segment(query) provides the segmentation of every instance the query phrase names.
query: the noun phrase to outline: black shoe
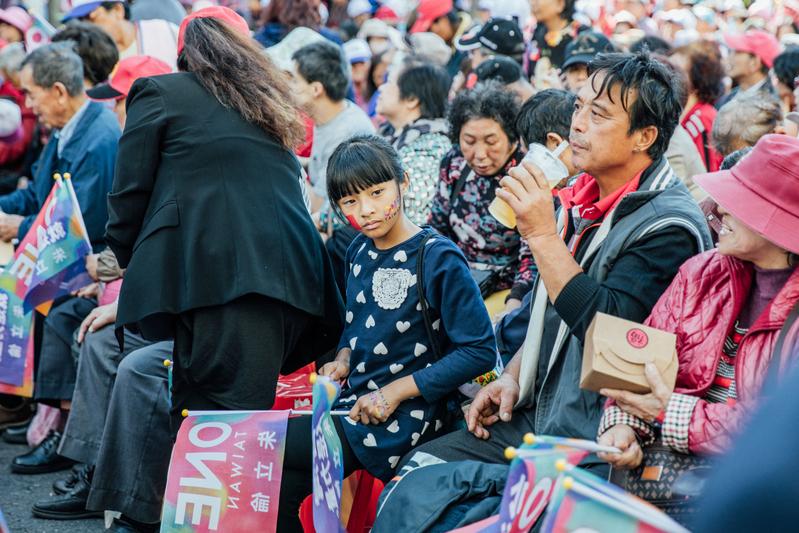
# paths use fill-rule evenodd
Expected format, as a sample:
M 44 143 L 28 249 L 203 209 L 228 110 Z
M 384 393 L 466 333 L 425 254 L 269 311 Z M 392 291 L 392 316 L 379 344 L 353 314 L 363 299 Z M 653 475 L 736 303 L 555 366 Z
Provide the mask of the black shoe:
M 3 431 L 2 438 L 3 441 L 10 444 L 20 444 L 27 445 L 27 432 L 29 427 L 29 423 L 25 423 L 18 426 L 10 427 Z
M 27 453 L 14 458 L 11 465 L 11 472 L 19 474 L 37 474 L 54 472 L 70 468 L 75 462 L 57 454 L 57 449 L 61 439 L 61 433 L 53 430 L 39 445 Z
M 157 533 L 160 529 L 160 523 L 151 524 L 139 522 L 123 516 L 123 517 L 114 520 L 111 527 L 108 531 L 108 533 Z
M 91 476 L 93 472 L 93 466 L 83 465 L 78 471 L 78 480 L 74 487 L 66 494 L 38 502 L 32 506 L 32 515 L 38 518 L 61 520 L 70 520 L 104 516 L 102 511 L 87 511 L 86 506 L 91 486 Z
M 84 464 L 75 464 L 69 474 L 66 478 L 60 479 L 55 481 L 52 487 L 53 493 L 56 495 L 63 495 L 70 492 L 80 480 L 80 471 L 87 466 Z

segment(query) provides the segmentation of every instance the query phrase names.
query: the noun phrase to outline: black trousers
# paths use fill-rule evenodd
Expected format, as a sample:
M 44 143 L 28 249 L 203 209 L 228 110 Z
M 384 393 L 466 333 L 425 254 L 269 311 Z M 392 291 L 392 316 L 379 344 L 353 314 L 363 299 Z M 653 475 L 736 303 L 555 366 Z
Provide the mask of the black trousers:
M 171 415 L 173 435 L 176 435 L 182 419 L 181 413 L 184 409 L 195 410 L 268 410 L 273 404 L 280 370 L 287 358 L 294 351 L 300 336 L 311 319 L 310 315 L 278 300 L 255 294 L 249 294 L 222 305 L 195 309 L 179 315 L 176 320 Z
M 300 533 L 304 532 L 299 519 L 299 509 L 304 499 L 312 493 L 312 429 L 310 415 L 289 419 L 287 429 L 283 471 L 281 484 L 277 531 L 281 533 Z M 345 478 L 355 471 L 363 468 L 350 446 L 343 433 L 339 416 L 333 416 L 333 422 L 342 444 L 342 460 Z
M 97 305 L 96 300 L 69 296 L 67 299 L 57 300 L 46 318 L 37 321 L 36 327 L 42 332 L 37 359 L 34 364 L 35 374 L 35 382 L 34 399 L 39 402 L 58 407 L 61 400 L 71 400 L 74 392 L 77 373 L 77 361 L 72 350 L 74 332 L 86 317 Z

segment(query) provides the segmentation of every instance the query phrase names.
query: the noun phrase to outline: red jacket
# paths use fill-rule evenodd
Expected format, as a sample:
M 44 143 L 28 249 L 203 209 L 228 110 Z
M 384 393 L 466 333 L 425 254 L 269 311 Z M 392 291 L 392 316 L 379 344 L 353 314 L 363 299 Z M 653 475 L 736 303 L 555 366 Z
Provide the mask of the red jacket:
M 714 250 L 691 258 L 683 265 L 670 286 L 654 307 L 645 324 L 676 334 L 679 366 L 675 392 L 695 396 L 703 397 L 712 384 L 725 340 L 747 300 L 753 275 L 753 267 L 750 263 L 719 254 Z M 792 308 L 799 299 L 799 269 L 797 269 L 774 299 L 752 325 L 741 341 L 735 359 L 735 379 L 737 402 L 732 405 L 724 403 L 709 403 L 700 399 L 694 409 L 689 428 L 688 445 L 691 452 L 699 454 L 718 453 L 728 450 L 732 438 L 738 431 L 755 403 L 767 372 L 774 345 L 780 330 Z M 780 361 L 781 367 L 787 362 Z
M 723 156 L 714 149 L 710 141 L 713 124 L 716 118 L 717 110 L 710 104 L 700 102 L 694 105 L 681 122 L 681 125 L 687 130 L 693 141 L 708 171 L 713 172 L 718 171 L 723 160 Z

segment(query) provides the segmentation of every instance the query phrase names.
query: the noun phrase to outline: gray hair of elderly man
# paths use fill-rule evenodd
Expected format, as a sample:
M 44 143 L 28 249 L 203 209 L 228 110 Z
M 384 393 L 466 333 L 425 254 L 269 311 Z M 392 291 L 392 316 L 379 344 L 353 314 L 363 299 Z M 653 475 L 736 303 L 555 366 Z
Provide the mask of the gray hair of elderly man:
M 73 97 L 81 95 L 84 91 L 84 77 L 82 60 L 75 50 L 71 41 L 48 44 L 36 49 L 27 56 L 22 64 L 22 68 L 31 67 L 33 80 L 35 84 L 43 88 L 50 88 L 60 82 L 65 88 L 68 94 Z
M 711 137 L 713 145 L 721 155 L 726 156 L 742 148 L 755 145 L 762 136 L 779 131 L 783 118 L 783 112 L 778 99 L 759 91 L 757 94 L 737 96 L 719 110 L 714 123 Z

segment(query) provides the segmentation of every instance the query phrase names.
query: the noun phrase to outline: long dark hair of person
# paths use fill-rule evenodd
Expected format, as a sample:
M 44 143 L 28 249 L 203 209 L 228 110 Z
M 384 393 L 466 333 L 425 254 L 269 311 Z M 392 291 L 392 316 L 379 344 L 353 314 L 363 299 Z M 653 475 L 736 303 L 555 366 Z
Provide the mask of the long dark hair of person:
M 236 110 L 248 121 L 274 136 L 286 149 L 292 149 L 304 141 L 304 129 L 298 113 L 293 103 L 289 87 L 282 73 L 248 36 L 241 35 L 224 24 L 212 18 L 196 18 L 189 23 L 185 32 L 185 45 L 178 58 L 178 70 L 192 72 L 204 87 L 226 107 Z

